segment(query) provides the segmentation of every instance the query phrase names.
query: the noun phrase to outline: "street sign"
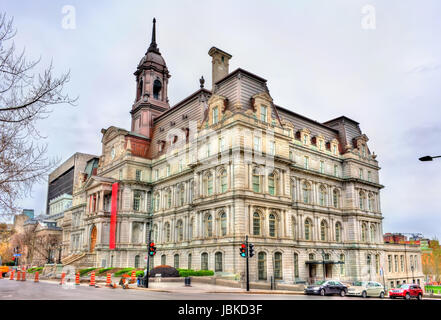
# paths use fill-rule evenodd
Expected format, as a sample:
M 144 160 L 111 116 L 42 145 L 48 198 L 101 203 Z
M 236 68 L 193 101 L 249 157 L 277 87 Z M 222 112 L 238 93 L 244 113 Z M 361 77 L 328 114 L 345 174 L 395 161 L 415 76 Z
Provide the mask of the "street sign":
M 20 257 L 22 255 L 20 254 L 14 254 L 14 257 Z
M 148 260 L 148 256 L 145 256 L 144 260 L 147 261 Z

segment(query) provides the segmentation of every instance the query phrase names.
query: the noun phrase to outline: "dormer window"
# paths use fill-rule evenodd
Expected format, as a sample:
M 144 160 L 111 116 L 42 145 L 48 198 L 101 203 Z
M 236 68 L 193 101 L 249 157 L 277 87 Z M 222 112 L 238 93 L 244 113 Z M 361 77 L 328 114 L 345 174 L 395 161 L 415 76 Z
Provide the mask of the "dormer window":
M 267 107 L 265 106 L 261 106 L 260 113 L 260 120 L 263 122 L 267 122 Z
M 162 87 L 162 85 L 159 79 L 156 79 L 153 84 L 153 95 L 154 99 L 160 100 L 160 94 Z
M 306 145 L 307 145 L 308 139 L 308 135 L 306 134 L 304 134 L 303 144 Z
M 219 111 L 218 107 L 214 107 L 216 108 L 213 108 L 212 115 L 212 120 L 213 124 L 216 124 L 218 121 L 219 115 Z

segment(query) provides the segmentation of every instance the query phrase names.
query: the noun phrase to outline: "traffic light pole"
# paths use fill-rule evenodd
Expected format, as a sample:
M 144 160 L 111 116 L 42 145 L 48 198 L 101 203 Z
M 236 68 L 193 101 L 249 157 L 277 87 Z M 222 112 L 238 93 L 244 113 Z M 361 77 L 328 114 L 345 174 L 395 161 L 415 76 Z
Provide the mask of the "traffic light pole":
M 148 288 L 149 282 L 149 272 L 150 262 L 149 264 L 150 258 L 150 252 L 149 252 L 151 240 L 151 228 L 149 231 L 148 244 L 147 261 L 147 271 L 145 276 L 144 277 L 144 287 L 147 288 Z
M 248 235 L 246 235 L 246 291 L 250 291 L 249 284 L 249 248 L 248 239 Z

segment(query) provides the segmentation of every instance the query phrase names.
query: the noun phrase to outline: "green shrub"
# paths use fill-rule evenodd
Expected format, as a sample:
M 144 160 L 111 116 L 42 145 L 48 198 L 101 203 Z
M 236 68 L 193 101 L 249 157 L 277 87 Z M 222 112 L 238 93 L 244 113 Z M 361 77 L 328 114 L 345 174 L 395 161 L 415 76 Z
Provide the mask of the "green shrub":
M 38 271 L 39 273 L 42 269 L 43 271 L 43 267 L 34 267 L 27 270 L 28 273 L 34 273 Z
M 214 274 L 215 273 L 211 270 L 200 270 L 184 269 L 180 269 L 179 271 L 179 275 L 180 277 L 199 276 L 213 276 Z
M 85 275 L 91 271 L 95 270 L 97 268 L 87 268 L 85 269 L 81 269 L 79 270 L 80 276 L 81 276 Z
M 103 268 L 99 269 L 97 273 L 99 273 L 100 274 L 110 270 L 114 268 L 110 267 L 107 267 L 109 268 Z
M 122 276 L 124 274 L 128 274 L 135 268 L 128 267 L 130 268 L 124 268 L 114 273 L 114 276 L 119 277 L 117 276 Z
M 140 271 L 136 271 L 136 277 L 144 277 L 144 271 L 142 270 L 138 270 Z

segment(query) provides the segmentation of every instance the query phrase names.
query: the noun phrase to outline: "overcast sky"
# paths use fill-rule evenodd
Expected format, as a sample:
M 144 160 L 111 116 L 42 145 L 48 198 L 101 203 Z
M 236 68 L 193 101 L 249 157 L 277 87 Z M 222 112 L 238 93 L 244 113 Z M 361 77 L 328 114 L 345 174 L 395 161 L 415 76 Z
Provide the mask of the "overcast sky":
M 207 88 L 211 88 L 211 60 L 207 53 L 213 45 L 233 55 L 230 65 L 230 71 L 240 67 L 267 79 L 270 92 L 276 104 L 321 122 L 343 115 L 360 122 L 361 129 L 368 137 L 370 150 L 376 152 L 381 169 L 380 181 L 385 187 L 381 192 L 384 232 L 419 232 L 429 237 L 441 237 L 441 161 L 418 162 L 420 156 L 441 154 L 441 42 L 439 37 L 441 33 L 441 1 L 407 1 L 403 0 L 373 1 L 342 0 L 304 1 L 106 1 L 0 1 L 0 8 L 14 18 L 18 33 L 14 41 L 18 48 L 26 47 L 27 55 L 34 58 L 42 57 L 42 66 L 53 60 L 56 73 L 71 71 L 71 81 L 67 87 L 69 94 L 79 96 L 78 106 L 57 106 L 49 118 L 39 123 L 40 130 L 47 138 L 50 156 L 65 160 L 76 151 L 101 155 L 101 129 L 113 125 L 130 129 L 130 111 L 135 95 L 135 80 L 133 73 L 150 43 L 152 18 L 157 18 L 157 43 L 172 75 L 169 84 L 169 98 L 172 106 L 199 88 L 199 77 L 204 76 Z M 34 186 L 31 198 L 23 200 L 21 205 L 26 208 L 34 208 L 37 214 L 46 209 L 47 184 Z M 75 8 L 75 29 L 64 29 L 62 8 L 68 4 Z M 371 18 L 372 8 L 375 8 L 375 26 Z

